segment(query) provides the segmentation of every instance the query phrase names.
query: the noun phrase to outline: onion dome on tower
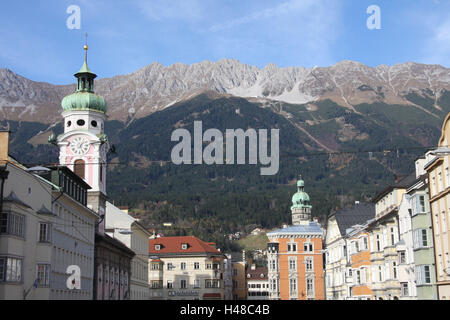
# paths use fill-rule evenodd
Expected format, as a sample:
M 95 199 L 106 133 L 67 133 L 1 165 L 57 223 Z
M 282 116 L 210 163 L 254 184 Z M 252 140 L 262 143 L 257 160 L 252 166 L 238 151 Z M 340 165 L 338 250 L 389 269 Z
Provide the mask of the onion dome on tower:
M 299 175 L 299 179 L 297 182 L 297 191 L 292 197 L 292 204 L 291 208 L 292 216 L 292 224 L 295 225 L 304 224 L 308 224 L 311 219 L 311 211 L 312 207 L 310 203 L 310 198 L 308 194 L 304 190 L 304 182 Z
M 84 47 L 85 53 L 85 58 L 84 63 L 81 69 L 74 75 L 77 79 L 77 88 L 76 92 L 65 97 L 63 99 L 61 104 L 64 111 L 81 110 L 88 110 L 100 112 L 105 113 L 107 112 L 107 105 L 104 98 L 94 93 L 94 79 L 98 76 L 89 69 L 87 62 L 87 52 L 88 48 L 87 43 Z

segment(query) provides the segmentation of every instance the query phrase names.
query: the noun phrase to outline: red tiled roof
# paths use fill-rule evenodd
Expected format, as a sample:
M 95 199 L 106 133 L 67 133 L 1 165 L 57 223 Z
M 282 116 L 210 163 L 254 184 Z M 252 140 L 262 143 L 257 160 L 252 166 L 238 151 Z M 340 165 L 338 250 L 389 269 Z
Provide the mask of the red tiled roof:
M 193 236 L 179 236 L 177 237 L 162 237 L 154 239 L 149 240 L 149 254 L 174 253 L 213 253 L 220 254 L 221 252 L 207 243 Z M 161 250 L 155 250 L 155 245 L 161 245 Z M 187 249 L 182 249 L 182 244 L 186 244 L 188 245 Z

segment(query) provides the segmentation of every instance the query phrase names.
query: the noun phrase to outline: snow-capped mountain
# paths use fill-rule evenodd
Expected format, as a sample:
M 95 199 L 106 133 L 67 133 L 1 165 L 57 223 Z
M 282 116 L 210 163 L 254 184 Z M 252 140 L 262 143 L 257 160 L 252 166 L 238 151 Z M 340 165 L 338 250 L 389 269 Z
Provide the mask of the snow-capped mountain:
M 330 99 L 342 106 L 354 111 L 355 105 L 380 101 L 390 104 L 415 105 L 404 97 L 412 92 L 435 100 L 434 107 L 439 109 L 438 100 L 444 89 L 450 91 L 450 70 L 439 65 L 430 65 L 414 63 L 405 63 L 392 66 L 382 65 L 373 68 L 354 61 L 343 61 L 329 67 L 316 67 L 312 68 L 296 67 L 281 68 L 271 63 L 262 68 L 241 63 L 236 60 L 224 59 L 217 62 L 206 61 L 189 65 L 179 63 L 166 67 L 158 63 L 153 63 L 130 74 L 96 80 L 96 92 L 104 97 L 108 104 L 108 114 L 110 119 L 126 120 L 130 116 L 141 117 L 189 98 L 203 91 L 209 91 L 260 100 L 274 100 L 294 104 L 312 103 L 317 100 Z M 7 69 L 0 69 L 0 114 L 3 119 L 37 121 L 49 123 L 60 119 L 60 103 L 63 97 L 75 90 L 75 85 L 54 85 L 47 83 L 35 82 L 20 76 Z

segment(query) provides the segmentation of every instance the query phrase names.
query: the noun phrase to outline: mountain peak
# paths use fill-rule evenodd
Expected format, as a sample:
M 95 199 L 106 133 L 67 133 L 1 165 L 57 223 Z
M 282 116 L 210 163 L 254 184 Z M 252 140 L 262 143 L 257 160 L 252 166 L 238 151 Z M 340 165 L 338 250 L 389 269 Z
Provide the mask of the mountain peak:
M 214 92 L 218 94 L 230 94 L 239 97 L 281 101 L 293 104 L 303 104 L 323 99 L 330 99 L 342 106 L 351 109 L 353 105 L 381 101 L 390 104 L 398 104 L 411 105 L 410 101 L 404 97 L 411 90 L 418 92 L 428 89 L 437 93 L 443 90 L 450 90 L 450 70 L 438 65 L 427 65 L 411 62 L 391 66 L 381 65 L 374 68 L 355 61 L 343 60 L 329 67 L 280 67 L 273 63 L 269 63 L 262 68 L 243 63 L 235 59 L 222 59 L 216 62 L 207 60 L 189 65 L 178 63 L 165 67 L 160 63 L 154 62 L 132 73 L 98 80 L 96 84 L 96 91 L 107 100 L 109 107 L 109 115 L 111 119 L 126 120 L 130 107 L 137 111 L 135 117 L 141 117 L 174 104 L 201 92 Z M 45 122 L 58 118 L 61 99 L 73 90 L 73 85 L 59 86 L 32 81 L 22 77 L 7 69 L 0 69 L 0 109 L 6 119 L 35 120 L 40 113 L 35 109 L 45 105 Z M 26 107 L 32 105 L 33 113 L 27 112 Z M 17 106 L 14 110 L 5 108 L 9 105 Z M 20 113 L 17 105 L 25 108 Z

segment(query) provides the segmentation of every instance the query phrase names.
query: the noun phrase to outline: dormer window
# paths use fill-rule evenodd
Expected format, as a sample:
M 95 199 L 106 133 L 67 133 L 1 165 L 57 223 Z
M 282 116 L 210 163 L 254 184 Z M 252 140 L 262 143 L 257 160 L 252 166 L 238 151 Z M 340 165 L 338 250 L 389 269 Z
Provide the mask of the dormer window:
M 154 248 L 156 249 L 154 250 L 161 250 L 161 245 L 159 244 L 155 244 Z
M 188 244 L 186 243 L 182 243 L 181 248 L 183 250 L 187 250 L 188 248 Z

